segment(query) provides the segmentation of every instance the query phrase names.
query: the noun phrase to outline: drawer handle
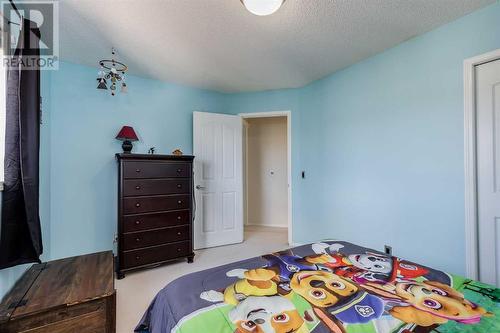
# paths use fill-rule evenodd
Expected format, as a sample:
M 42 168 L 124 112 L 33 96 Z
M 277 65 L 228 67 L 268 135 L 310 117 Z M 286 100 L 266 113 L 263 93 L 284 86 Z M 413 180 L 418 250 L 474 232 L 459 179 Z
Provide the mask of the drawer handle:
M 136 207 L 140 207 L 140 203 L 136 203 L 135 205 Z
M 134 170 L 138 173 L 140 173 L 141 170 L 139 169 Z
M 177 204 L 178 202 L 178 204 L 182 204 L 182 200 L 178 200 Z
M 140 242 L 141 239 L 140 238 L 136 238 L 136 242 Z
M 181 220 L 181 216 L 177 216 L 177 220 Z
M 180 188 L 178 189 L 182 188 L 182 185 L 181 184 L 177 184 L 177 188 Z
M 180 236 L 181 234 L 181 232 L 179 232 L 176 234 Z
M 181 248 L 177 248 L 177 252 L 181 252 Z
M 136 256 L 135 259 L 138 260 L 140 259 L 140 256 Z
M 177 173 L 181 173 L 182 171 L 183 170 L 179 168 L 178 170 L 177 168 Z
M 134 188 L 137 190 L 140 190 L 141 188 L 142 187 L 138 185 Z
M 140 221 L 138 220 L 134 222 L 136 223 L 134 224 L 139 225 L 140 223 Z

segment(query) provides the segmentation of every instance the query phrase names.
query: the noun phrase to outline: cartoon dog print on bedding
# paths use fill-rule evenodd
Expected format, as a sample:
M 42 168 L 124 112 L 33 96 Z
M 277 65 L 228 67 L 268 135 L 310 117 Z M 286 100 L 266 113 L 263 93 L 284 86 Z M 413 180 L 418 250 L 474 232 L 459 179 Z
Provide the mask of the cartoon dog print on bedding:
M 396 283 L 395 293 L 411 306 L 407 307 L 393 307 L 390 313 L 395 317 L 407 322 L 417 323 L 421 326 L 428 326 L 434 324 L 441 324 L 451 320 L 465 324 L 471 324 L 478 323 L 483 315 L 488 315 L 485 309 L 465 299 L 463 294 L 444 284 L 438 282 L 428 281 L 420 283 L 412 281 Z
M 291 301 L 282 296 L 260 297 L 249 296 L 229 312 L 229 318 L 234 323 L 237 328 L 235 333 L 309 333 L 307 326 L 306 321 L 314 321 L 314 315 L 306 311 L 302 317 Z
M 352 279 L 361 283 L 367 281 L 385 283 L 394 281 L 397 279 L 411 279 L 420 277 L 425 275 L 430 272 L 424 268 L 402 259 L 371 252 L 348 254 L 344 254 L 339 251 L 345 246 L 337 243 L 330 244 L 324 243 L 316 243 L 312 245 L 312 249 L 319 254 L 329 255 L 332 259 L 324 265 L 333 269 L 335 273 Z
M 263 268 L 252 269 L 252 270 L 239 269 L 231 270 L 225 274 L 229 277 L 235 277 L 239 279 L 228 286 L 221 292 L 212 290 L 210 291 L 204 292 L 199 296 L 203 299 L 213 303 L 220 302 L 224 302 L 232 305 L 236 305 L 250 296 L 273 296 L 278 294 L 278 287 L 276 273 L 271 270 Z
M 320 265 L 328 261 L 327 255 L 315 255 L 304 257 L 296 256 L 290 250 L 263 256 L 262 258 L 269 262 L 265 267 L 247 270 L 243 269 L 236 269 L 225 273 L 229 277 L 237 277 L 239 280 L 225 288 L 223 292 L 212 291 L 201 293 L 201 298 L 211 302 L 226 302 L 224 303 L 235 305 L 249 296 L 260 296 L 285 295 L 290 292 L 289 286 L 289 282 L 294 273 L 304 270 L 318 270 L 327 269 Z
M 471 324 L 479 322 L 481 317 L 490 315 L 485 309 L 465 299 L 463 295 L 444 283 L 432 281 L 418 282 L 426 279 L 421 276 L 427 273 L 426 269 L 400 259 L 369 252 L 362 254 L 342 254 L 338 250 L 342 245 L 327 245 L 329 249 L 325 251 L 325 244 L 312 245 L 319 253 L 305 257 L 300 257 L 288 251 L 262 256 L 268 263 L 263 267 L 252 269 L 236 269 L 225 273 L 229 277 L 237 277 L 236 281 L 227 286 L 224 290 L 203 292 L 200 297 L 211 302 L 222 302 L 234 306 L 230 313 L 230 319 L 238 328 L 237 333 L 298 332 L 307 332 L 307 325 L 303 326 L 306 317 L 315 317 L 333 332 L 346 332 L 345 325 L 364 324 L 377 319 L 384 315 L 391 315 L 396 319 L 408 324 L 431 329 L 452 320 L 464 324 Z M 291 301 L 295 296 L 307 301 L 312 308 L 312 314 L 299 314 Z
M 295 255 L 289 250 L 284 251 L 262 256 L 268 263 L 264 268 L 274 271 L 280 282 L 286 283 L 289 282 L 293 275 L 298 272 L 306 270 L 311 271 L 328 269 L 323 265 L 330 261 L 330 256 L 323 253 L 302 257 Z
M 381 316 L 384 311 L 384 303 L 379 297 L 371 295 L 362 289 L 354 282 L 330 272 L 322 271 L 302 271 L 293 275 L 290 285 L 291 289 L 309 302 L 314 308 L 319 310 L 325 314 L 331 319 L 336 319 L 349 324 L 366 323 Z M 324 318 L 320 313 L 316 313 L 321 317 Z
M 200 298 L 213 302 L 223 302 L 237 306 L 251 296 L 286 296 L 294 292 L 302 297 L 311 304 L 315 312 L 327 326 L 332 327 L 332 331 L 342 330 L 342 323 L 365 323 L 382 315 L 384 308 L 383 302 L 377 297 L 369 294 L 358 286 L 355 282 L 332 273 L 331 270 L 322 266 L 326 262 L 330 260 L 329 255 L 325 254 L 319 254 L 302 258 L 287 251 L 264 256 L 268 263 L 265 267 L 250 270 L 238 269 L 227 272 L 226 276 L 239 277 L 237 281 L 225 288 L 224 292 L 209 291 L 201 294 Z
M 474 324 L 479 322 L 482 316 L 490 316 L 491 314 L 481 307 L 467 300 L 461 293 L 447 285 L 439 282 L 433 281 L 418 282 L 409 280 L 407 281 L 399 281 L 393 284 L 379 285 L 381 284 L 367 283 L 364 287 L 373 293 L 397 303 L 389 310 L 389 314 L 407 323 L 412 323 L 425 327 L 438 324 L 443 324 L 451 320 L 464 324 Z

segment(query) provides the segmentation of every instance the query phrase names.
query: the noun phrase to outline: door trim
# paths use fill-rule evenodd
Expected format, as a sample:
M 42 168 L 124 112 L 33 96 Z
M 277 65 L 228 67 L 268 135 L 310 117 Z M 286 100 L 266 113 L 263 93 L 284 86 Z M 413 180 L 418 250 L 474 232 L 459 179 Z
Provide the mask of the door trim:
M 477 281 L 479 273 L 478 241 L 477 182 L 476 128 L 476 106 L 475 91 L 476 87 L 475 76 L 475 67 L 479 65 L 500 59 L 500 48 L 491 52 L 464 60 L 464 150 L 465 190 L 465 252 L 466 276 Z
M 292 211 L 292 158 L 292 143 L 291 110 L 285 111 L 272 111 L 266 112 L 246 113 L 242 113 L 238 114 L 244 119 L 253 118 L 278 117 L 287 117 L 287 164 L 288 194 L 288 245 L 294 245 L 293 240 L 293 232 L 292 228 L 293 224 Z

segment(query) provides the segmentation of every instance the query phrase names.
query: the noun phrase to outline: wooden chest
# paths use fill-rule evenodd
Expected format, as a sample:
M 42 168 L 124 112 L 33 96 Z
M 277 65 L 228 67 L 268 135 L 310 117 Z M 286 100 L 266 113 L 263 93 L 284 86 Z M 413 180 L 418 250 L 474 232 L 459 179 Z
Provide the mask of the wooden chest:
M 33 265 L 21 278 L 6 296 L 0 306 L 0 333 L 71 333 L 75 332 L 84 333 L 115 333 L 116 303 L 114 284 L 113 259 L 112 252 L 103 252 L 42 263 Z
M 193 261 L 193 230 L 192 226 L 193 214 L 193 156 L 152 155 L 134 154 L 116 154 L 119 163 L 118 196 L 118 234 L 117 278 L 123 278 L 128 271 L 156 266 L 176 259 L 187 258 L 189 263 Z

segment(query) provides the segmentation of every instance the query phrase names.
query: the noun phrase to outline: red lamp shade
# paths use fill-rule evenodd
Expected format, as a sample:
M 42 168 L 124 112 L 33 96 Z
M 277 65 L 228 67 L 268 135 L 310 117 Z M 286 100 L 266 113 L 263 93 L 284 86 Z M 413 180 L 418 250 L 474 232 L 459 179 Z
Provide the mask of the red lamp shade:
M 124 141 L 138 141 L 138 138 L 132 126 L 123 126 L 119 133 L 117 134 L 116 139 Z

